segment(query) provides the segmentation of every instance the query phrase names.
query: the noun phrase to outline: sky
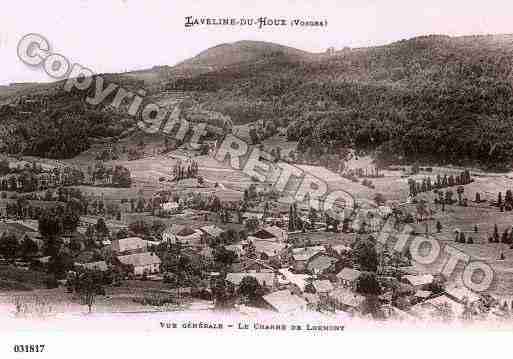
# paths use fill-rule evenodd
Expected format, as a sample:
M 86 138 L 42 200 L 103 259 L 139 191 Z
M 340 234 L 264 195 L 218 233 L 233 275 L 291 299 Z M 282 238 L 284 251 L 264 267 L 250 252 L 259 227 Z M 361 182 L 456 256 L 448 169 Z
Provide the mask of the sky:
M 16 49 L 18 42 L 27 33 L 43 34 L 50 42 L 52 51 L 62 54 L 73 63 L 78 63 L 91 69 L 96 73 L 125 71 L 152 67 L 156 65 L 173 65 L 217 44 L 245 40 L 256 40 L 274 42 L 313 52 L 323 51 L 332 46 L 336 48 L 380 45 L 421 35 L 444 34 L 453 36 L 475 34 L 513 33 L 513 2 L 497 0 L 482 1 L 440 0 L 419 1 L 395 0 L 380 1 L 370 0 L 248 0 L 244 1 L 196 0 L 181 1 L 173 0 L 16 0 L 12 1 L 2 0 L 0 11 L 0 86 L 16 82 L 51 81 L 41 68 L 30 68 L 17 58 Z M 252 18 L 259 17 L 314 20 L 326 20 L 328 24 L 325 28 L 269 27 L 264 28 L 232 26 L 205 26 L 188 28 L 184 26 L 186 16 L 215 18 L 219 17 Z

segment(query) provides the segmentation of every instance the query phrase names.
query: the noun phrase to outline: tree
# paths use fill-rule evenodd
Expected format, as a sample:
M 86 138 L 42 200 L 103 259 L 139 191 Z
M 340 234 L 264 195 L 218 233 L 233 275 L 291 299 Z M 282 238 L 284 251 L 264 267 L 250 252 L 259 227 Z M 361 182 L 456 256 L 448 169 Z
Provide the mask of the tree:
M 381 294 L 381 289 L 375 273 L 371 272 L 367 272 L 363 271 L 360 275 L 356 284 L 356 292 L 363 295 L 377 295 Z
M 68 233 L 71 233 L 75 231 L 78 225 L 79 221 L 79 216 L 75 211 L 74 213 L 71 209 L 66 212 L 62 218 L 62 226 L 64 231 Z
M 86 271 L 77 275 L 75 286 L 75 289 L 80 296 L 82 304 L 87 305 L 89 313 L 93 312 L 92 311 L 92 307 L 95 301 L 96 296 L 103 291 L 102 284 L 102 273 L 98 271 Z
M 248 196 L 250 200 L 256 199 L 256 198 L 258 194 L 256 189 L 256 185 L 252 183 L 248 188 Z
M 374 197 L 374 199 L 375 203 L 379 206 L 384 204 L 385 202 L 386 204 L 386 200 L 383 194 L 381 193 L 376 193 Z
M 317 210 L 315 208 L 311 207 L 310 206 L 309 214 L 308 219 L 309 217 L 309 221 L 312 227 L 314 226 L 315 222 L 317 222 L 319 218 L 318 217 Z
M 501 240 L 502 243 L 509 243 L 509 236 L 508 229 L 505 229 L 502 235 Z
M 76 254 L 77 254 L 82 251 L 83 245 L 82 241 L 77 237 L 75 236 L 70 239 L 70 241 L 69 246 L 70 250 Z
M 223 264 L 226 266 L 230 266 L 233 264 L 237 257 L 235 253 L 235 252 L 228 250 L 223 247 L 219 247 L 214 253 L 214 255 L 215 261 Z
M 74 264 L 71 256 L 63 251 L 58 253 L 51 256 L 48 265 L 48 273 L 53 274 L 55 278 L 60 279 L 65 277 L 66 272 L 72 269 Z
M 240 241 L 240 237 L 238 232 L 232 228 L 229 229 L 221 234 L 221 238 L 223 243 L 226 244 L 231 244 L 236 243 Z
M 419 220 L 419 221 L 423 221 L 427 215 L 428 213 L 427 209 L 426 200 L 422 199 L 421 198 L 417 204 L 416 209 Z
M 7 260 L 8 259 L 14 260 L 16 257 L 17 251 L 18 253 L 19 245 L 18 240 L 14 234 L 5 232 L 4 233 L 0 239 L 0 254 L 4 256 Z
M 375 244 L 373 240 L 369 237 L 368 239 L 361 239 L 357 241 L 355 245 L 353 250 L 355 263 L 359 265 L 360 269 L 363 271 L 376 272 L 378 265 L 378 256 Z
M 248 218 L 245 223 L 245 228 L 248 233 L 253 233 L 257 230 L 259 226 L 259 222 L 258 219 L 254 218 Z
M 119 239 L 128 238 L 129 236 L 128 230 L 125 228 L 121 228 L 116 234 L 116 238 Z
M 123 166 L 117 165 L 114 169 L 112 177 L 112 183 L 121 187 L 129 188 L 130 187 L 132 182 L 131 179 L 131 174 L 128 168 L 127 168 Z
M 255 304 L 264 293 L 263 289 L 259 283 L 254 277 L 250 276 L 245 276 L 242 280 L 239 287 L 239 294 L 246 297 L 250 303 Z
M 452 201 L 453 192 L 450 190 L 446 190 L 445 193 L 445 203 L 448 204 L 452 204 L 453 200 Z
M 4 159 L 0 161 L 0 176 L 5 176 L 5 175 L 10 173 L 9 161 L 6 159 Z
M 45 210 L 38 220 L 39 232 L 41 233 L 42 237 L 46 239 L 50 238 L 55 237 L 61 234 L 62 230 L 62 224 L 57 214 L 52 211 Z
M 109 231 L 104 219 L 103 218 L 99 218 L 95 226 L 95 230 L 98 235 L 103 236 L 108 236 L 109 232 Z
M 225 309 L 230 307 L 230 299 L 232 298 L 233 294 L 229 287 L 228 288 L 226 281 L 222 278 L 220 278 L 215 280 L 214 284 L 212 286 L 212 292 L 215 302 L 215 307 L 221 309 Z
M 493 238 L 495 243 L 498 243 L 499 241 L 499 235 L 498 228 L 497 224 L 494 225 L 494 229 Z
M 513 204 L 513 192 L 511 190 L 507 190 L 505 196 L 504 201 L 507 206 L 511 207 Z
M 361 310 L 365 313 L 371 313 L 374 317 L 378 314 L 380 305 L 379 302 L 378 295 L 381 294 L 381 289 L 375 273 L 371 272 L 362 272 L 356 284 L 356 292 L 360 294 L 365 296 L 364 306 Z
M 462 198 L 464 191 L 464 187 L 462 186 L 458 186 L 457 191 L 458 198 L 458 202 L 461 206 L 462 204 Z
M 38 254 L 39 250 L 39 249 L 36 243 L 26 235 L 23 240 L 20 247 L 20 251 L 21 255 L 24 259 L 28 259 Z

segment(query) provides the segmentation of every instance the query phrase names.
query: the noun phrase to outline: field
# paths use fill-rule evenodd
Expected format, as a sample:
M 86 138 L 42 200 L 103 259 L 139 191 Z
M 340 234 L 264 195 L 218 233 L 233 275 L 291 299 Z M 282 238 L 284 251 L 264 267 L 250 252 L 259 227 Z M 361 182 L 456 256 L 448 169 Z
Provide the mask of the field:
M 25 291 L 30 291 L 34 289 L 44 288 L 46 285 L 46 281 L 48 277 L 45 273 L 17 268 L 12 266 L 2 265 L 0 267 L 0 290 L 5 291 L 14 291 L 18 290 Z
M 169 311 L 187 308 L 193 305 L 198 306 L 209 307 L 212 303 L 206 301 L 180 296 L 176 290 L 168 287 L 160 282 L 146 281 L 138 281 L 130 280 L 125 282 L 119 287 L 105 286 L 106 296 L 96 295 L 93 307 L 93 312 L 98 313 L 137 312 L 147 312 L 164 310 Z M 76 293 L 67 293 L 65 286 L 53 289 L 39 289 L 28 292 L 24 291 L 1 292 L 0 297 L 0 311 L 7 311 L 14 312 L 16 300 L 20 302 L 28 307 L 32 314 L 37 314 L 37 312 L 46 312 L 51 315 L 61 313 L 86 313 L 88 310 L 87 306 L 80 303 L 80 299 Z M 157 296 L 166 296 L 175 297 L 180 304 L 167 304 L 162 307 L 141 304 L 133 301 L 137 299 Z

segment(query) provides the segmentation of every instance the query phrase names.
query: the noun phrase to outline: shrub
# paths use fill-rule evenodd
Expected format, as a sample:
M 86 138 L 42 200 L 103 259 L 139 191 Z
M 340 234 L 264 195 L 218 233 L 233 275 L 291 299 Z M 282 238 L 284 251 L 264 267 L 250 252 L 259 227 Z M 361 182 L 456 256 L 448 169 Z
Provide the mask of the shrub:
M 47 289 L 51 289 L 58 288 L 59 286 L 59 284 L 55 276 L 50 276 L 46 279 L 45 284 Z

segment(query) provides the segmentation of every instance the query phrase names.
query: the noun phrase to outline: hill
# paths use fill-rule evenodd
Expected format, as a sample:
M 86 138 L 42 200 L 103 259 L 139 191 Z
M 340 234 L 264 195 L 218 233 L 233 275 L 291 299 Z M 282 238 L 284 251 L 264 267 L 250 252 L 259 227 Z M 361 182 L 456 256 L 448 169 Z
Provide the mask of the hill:
M 113 79 L 147 87 L 151 96 L 177 92 L 187 94 L 189 101 L 184 103 L 185 110 L 197 107 L 229 115 L 236 126 L 262 120 L 264 132 L 273 133 L 277 127 L 287 127 L 288 140 L 298 141 L 299 156 L 306 159 L 336 160 L 342 149 L 350 147 L 364 153 L 372 153 L 382 164 L 419 162 L 433 164 L 471 165 L 496 169 L 510 169 L 513 156 L 513 89 L 511 79 L 513 52 L 513 35 L 451 37 L 442 35 L 431 35 L 396 42 L 383 46 L 340 50 L 332 54 L 314 54 L 272 43 L 245 41 L 215 46 L 173 67 L 165 66 L 123 74 L 110 75 Z M 87 106 L 77 96 L 74 101 L 77 107 L 85 138 L 99 135 L 103 128 L 112 128 L 121 114 L 110 114 L 108 109 L 101 109 L 102 116 L 92 116 L 96 124 L 88 127 L 88 112 L 98 110 Z M 107 136 L 122 136 L 126 127 L 119 127 Z M 36 118 L 21 121 L 28 124 L 40 121 Z M 17 129 L 18 133 L 26 134 L 27 129 Z M 57 93 L 54 98 L 62 106 Z
M 271 129 L 287 125 L 289 140 L 299 140 L 299 149 L 308 159 L 329 158 L 329 154 L 337 155 L 341 148 L 350 147 L 366 152 L 374 152 L 381 162 L 406 162 L 419 161 L 432 164 L 472 165 L 497 169 L 510 168 L 513 148 L 511 61 L 513 57 L 513 35 L 502 35 L 457 37 L 434 35 L 396 42 L 385 46 L 338 51 L 334 55 L 293 57 L 278 51 L 257 61 L 243 62 L 187 78 L 169 81 L 168 89 L 195 92 L 196 100 L 207 108 L 230 115 L 237 125 L 262 119 Z
M 217 45 L 202 52 L 196 56 L 177 65 L 173 69 L 176 71 L 185 71 L 190 70 L 198 72 L 213 71 L 220 70 L 229 66 L 259 62 L 278 54 L 285 56 L 291 60 L 313 59 L 315 55 L 301 50 L 272 43 L 253 41 L 241 41 L 233 43 Z

